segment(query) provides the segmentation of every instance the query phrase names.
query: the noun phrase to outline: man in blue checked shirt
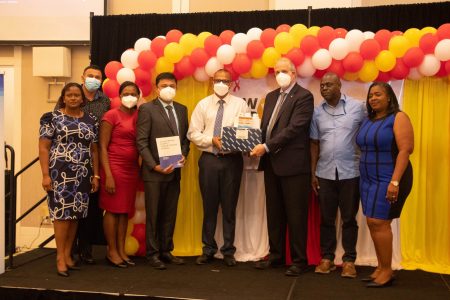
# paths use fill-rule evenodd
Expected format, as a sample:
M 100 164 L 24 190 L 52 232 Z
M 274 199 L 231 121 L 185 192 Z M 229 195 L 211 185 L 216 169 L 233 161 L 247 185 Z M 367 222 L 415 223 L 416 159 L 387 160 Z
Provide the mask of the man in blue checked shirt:
M 336 231 L 335 224 L 337 211 L 339 207 L 342 220 L 342 242 L 344 250 L 342 271 L 341 276 L 348 278 L 355 278 L 357 274 L 354 263 L 356 259 L 356 247 L 358 228 L 356 217 L 359 206 L 359 151 L 355 143 L 355 136 L 366 113 L 364 103 L 349 97 L 341 93 L 341 83 L 339 77 L 333 73 L 326 73 L 323 77 L 320 84 L 320 91 L 325 101 L 315 108 L 310 128 L 312 185 L 314 192 L 318 194 L 321 213 L 320 242 L 322 258 L 320 264 L 316 267 L 315 272 L 321 274 L 327 274 L 336 269 L 334 262 L 336 246 Z

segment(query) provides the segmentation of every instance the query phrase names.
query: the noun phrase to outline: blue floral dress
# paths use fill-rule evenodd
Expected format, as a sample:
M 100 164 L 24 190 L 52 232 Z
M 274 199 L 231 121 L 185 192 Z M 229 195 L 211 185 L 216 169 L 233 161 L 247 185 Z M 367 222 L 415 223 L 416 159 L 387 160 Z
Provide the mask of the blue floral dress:
M 52 181 L 52 190 L 48 192 L 48 203 L 51 220 L 66 220 L 86 218 L 88 213 L 89 195 L 91 188 L 92 171 L 91 152 L 91 145 L 98 142 L 98 123 L 95 117 L 85 112 L 81 118 L 76 118 L 66 115 L 59 111 L 45 113 L 40 120 L 40 138 L 45 138 L 52 141 L 49 156 L 49 167 L 50 177 Z

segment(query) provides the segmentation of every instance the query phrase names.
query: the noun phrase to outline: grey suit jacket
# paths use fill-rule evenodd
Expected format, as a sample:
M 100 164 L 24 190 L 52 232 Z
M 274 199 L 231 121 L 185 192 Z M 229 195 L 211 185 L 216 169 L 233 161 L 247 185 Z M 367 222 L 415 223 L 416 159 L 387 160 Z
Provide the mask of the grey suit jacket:
M 156 138 L 173 136 L 177 134 L 171 126 L 165 109 L 157 98 L 150 102 L 143 104 L 139 107 L 137 125 L 137 148 L 143 160 L 141 168 L 142 177 L 144 181 L 170 181 L 175 176 L 180 179 L 180 169 L 176 169 L 173 173 L 167 175 L 159 173 L 152 169 L 159 164 L 159 158 L 156 141 Z M 187 158 L 190 147 L 190 143 L 186 136 L 188 128 L 188 118 L 186 106 L 174 101 L 173 104 L 178 121 L 178 132 L 179 132 L 182 154 Z

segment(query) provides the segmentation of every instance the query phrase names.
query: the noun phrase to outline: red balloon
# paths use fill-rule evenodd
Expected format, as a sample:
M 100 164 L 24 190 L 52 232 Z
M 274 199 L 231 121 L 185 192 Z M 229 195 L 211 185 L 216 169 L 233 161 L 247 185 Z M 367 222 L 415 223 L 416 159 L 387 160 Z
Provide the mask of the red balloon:
M 169 31 L 168 31 L 166 35 L 166 39 L 167 43 L 173 42 L 177 42 L 178 43 L 183 34 L 182 32 L 177 29 L 173 29 Z
M 231 41 L 233 37 L 236 34 L 233 31 L 229 30 L 225 30 L 219 36 L 223 43 L 224 44 L 230 44 L 231 46 Z
M 327 70 L 316 70 L 314 74 L 314 78 L 315 77 L 319 79 L 321 79 L 325 74 L 326 72 L 327 74 Z
M 239 74 L 237 73 L 236 72 L 233 68 L 231 64 L 227 64 L 229 65 L 224 65 L 224 69 L 230 72 L 231 76 L 231 80 L 234 81 L 238 80 L 239 78 Z
M 435 75 L 437 77 L 443 77 L 447 76 L 446 66 L 446 62 L 441 62 L 441 66 L 439 70 Z
M 257 59 L 261 57 L 265 49 L 264 44 L 259 40 L 251 40 L 247 45 L 247 56 L 253 59 Z
M 215 56 L 216 56 L 217 50 L 223 43 L 220 37 L 219 37 L 215 35 L 209 35 L 205 40 L 204 44 L 204 48 L 210 57 Z
M 267 28 L 263 30 L 260 37 L 261 42 L 263 43 L 266 48 L 275 46 L 274 45 L 274 41 L 275 37 L 277 34 L 276 30 L 275 30 L 272 28 Z
M 143 224 L 134 224 L 133 230 L 131 234 L 131 235 L 137 239 L 139 243 L 144 242 L 145 244 L 145 236 L 146 232 L 145 227 L 147 225 Z
M 105 74 L 109 79 L 116 80 L 116 77 L 117 73 L 123 66 L 120 62 L 116 61 L 110 61 L 105 67 Z
M 186 77 L 182 75 L 176 68 L 177 67 L 175 67 L 173 72 L 172 72 L 177 80 L 178 81 L 179 81 L 185 78 Z
M 251 59 L 249 59 L 247 55 L 242 53 L 236 55 L 231 65 L 232 65 L 232 67 L 236 72 L 238 74 L 242 74 L 246 73 L 251 70 L 252 63 Z
M 135 83 L 139 86 L 146 83 L 151 81 L 151 75 L 149 71 L 141 69 L 142 68 L 136 68 L 135 70 L 134 68 L 135 78 Z
M 387 50 L 389 46 L 389 42 L 392 36 L 392 34 L 389 30 L 383 29 L 381 29 L 375 33 L 374 39 L 377 40 L 380 45 L 382 51 L 383 50 Z
M 291 27 L 291 26 L 286 24 L 282 24 L 280 25 L 276 28 L 276 32 L 278 33 L 283 32 L 289 32 Z
M 389 72 L 382 72 L 380 70 L 378 76 L 375 81 L 387 82 L 391 80 L 391 78 Z
M 135 256 L 145 256 L 146 254 L 146 243 L 145 241 L 143 242 L 139 242 L 139 247 L 136 253 L 135 252 Z
M 392 77 L 396 79 L 403 79 L 407 77 L 409 73 L 410 69 L 406 66 L 401 58 L 397 58 L 396 64 L 394 68 L 389 72 L 391 76 Z
M 111 103 L 110 108 L 112 109 L 120 107 L 121 103 L 121 101 L 119 97 L 113 97 L 115 98 L 111 98 Z
M 446 62 L 445 63 L 445 69 L 448 75 L 450 75 L 450 60 Z
M 379 44 L 377 40 L 373 39 L 367 39 L 362 42 L 360 46 L 360 53 L 364 60 L 373 60 L 378 55 L 381 50 L 380 44 Z
M 306 35 L 302 40 L 300 44 L 300 48 L 303 52 L 305 55 L 312 56 L 320 47 L 319 43 L 316 37 L 311 35 Z
M 145 84 L 140 86 L 139 87 L 141 91 L 142 97 L 146 97 L 149 96 L 152 90 L 152 87 L 151 82 L 149 82 Z
M 167 43 L 166 39 L 162 38 L 155 38 L 151 43 L 151 49 L 156 56 L 158 58 L 164 55 L 164 49 L 167 44 Z
M 424 58 L 424 53 L 422 49 L 418 47 L 413 47 L 409 49 L 408 49 L 402 59 L 404 63 L 407 67 L 412 68 L 419 66 L 422 62 Z
M 296 67 L 302 64 L 304 60 L 305 56 L 302 51 L 298 48 L 293 48 L 285 55 L 283 56 L 285 57 L 291 60 L 291 61 Z
M 188 57 L 183 57 L 179 62 L 175 64 L 175 70 L 179 73 L 184 77 L 186 77 L 192 75 L 194 72 L 196 67 L 192 64 L 190 58 Z
M 108 81 L 104 83 L 103 87 L 103 91 L 110 99 L 119 96 L 119 92 L 120 84 L 115 80 L 109 79 Z
M 205 49 L 201 48 L 197 48 L 193 50 L 189 58 L 192 65 L 193 65 L 197 67 L 203 67 L 207 62 L 210 57 L 209 56 Z
M 344 69 L 349 72 L 353 73 L 358 71 L 362 68 L 364 61 L 360 54 L 357 52 L 350 52 L 342 61 Z
M 326 48 L 327 50 L 331 42 L 335 39 L 337 35 L 335 31 L 332 27 L 328 26 L 324 26 L 319 29 L 317 36 L 317 38 L 321 47 L 322 48 Z
M 342 61 L 333 59 L 331 65 L 328 67 L 327 72 L 331 72 L 336 74 L 337 75 L 342 78 L 344 76 L 345 72 L 344 67 L 343 69 Z
M 156 55 L 150 50 L 145 50 L 141 52 L 140 52 L 138 56 L 138 62 L 141 69 L 145 70 L 149 70 L 155 66 L 157 59 Z
M 442 25 L 438 28 L 436 33 L 439 39 L 439 40 L 446 39 L 450 39 L 450 23 L 447 23 Z
M 403 32 L 396 30 L 398 31 L 393 31 L 392 34 L 392 38 L 394 36 L 398 36 L 403 35 Z
M 426 54 L 430 54 L 434 53 L 434 52 L 436 45 L 439 41 L 438 37 L 435 35 L 431 33 L 427 33 L 420 38 L 419 42 L 419 46 L 423 51 Z
M 347 34 L 347 30 L 343 28 L 336 28 L 335 30 L 336 38 L 345 38 L 346 34 Z

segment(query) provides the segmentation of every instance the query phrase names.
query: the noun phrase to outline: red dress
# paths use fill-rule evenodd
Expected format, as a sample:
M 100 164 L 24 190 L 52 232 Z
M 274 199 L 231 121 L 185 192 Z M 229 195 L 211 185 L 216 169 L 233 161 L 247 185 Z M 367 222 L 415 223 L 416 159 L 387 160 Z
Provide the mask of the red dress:
M 102 121 L 105 121 L 112 125 L 112 130 L 110 142 L 107 149 L 110 167 L 115 184 L 115 193 L 111 194 L 105 191 L 105 172 L 101 167 L 101 180 L 100 199 L 99 204 L 102 209 L 112 213 L 132 213 L 134 208 L 137 186 L 139 179 L 139 174 L 138 151 L 136 147 L 136 125 L 138 112 L 134 110 L 133 114 L 129 114 L 120 110 L 120 108 L 116 108 L 110 110 L 104 114 Z

